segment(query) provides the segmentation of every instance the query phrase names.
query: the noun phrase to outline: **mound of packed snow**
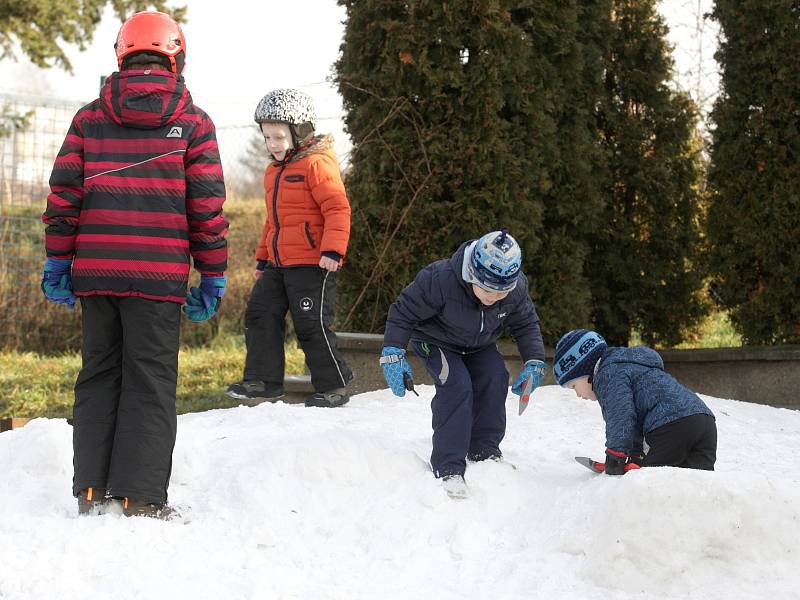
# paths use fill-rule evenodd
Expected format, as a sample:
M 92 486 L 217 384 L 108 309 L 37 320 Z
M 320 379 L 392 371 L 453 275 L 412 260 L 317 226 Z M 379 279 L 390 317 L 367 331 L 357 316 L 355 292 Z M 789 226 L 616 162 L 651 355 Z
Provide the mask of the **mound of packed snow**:
M 394 398 L 388 390 L 358 395 L 344 409 L 313 409 L 280 403 L 180 416 L 169 501 L 184 508 L 185 520 L 168 522 L 111 515 L 78 518 L 71 493 L 71 428 L 62 420 L 39 420 L 0 436 L 0 593 L 2 600 L 42 598 L 159 598 L 448 599 L 541 599 L 800 598 L 800 472 L 796 465 L 800 447 L 800 412 L 706 397 L 716 415 L 719 434 L 717 471 L 701 472 L 669 468 L 645 469 L 617 478 L 594 474 L 573 461 L 575 454 L 603 458 L 604 436 L 599 407 L 555 386 L 536 390 L 530 408 L 518 418 L 515 395 L 508 398 L 508 433 L 502 446 L 508 463 L 470 464 L 466 476 L 471 495 L 468 500 L 451 501 L 429 471 L 431 387 L 418 386 L 421 397 Z

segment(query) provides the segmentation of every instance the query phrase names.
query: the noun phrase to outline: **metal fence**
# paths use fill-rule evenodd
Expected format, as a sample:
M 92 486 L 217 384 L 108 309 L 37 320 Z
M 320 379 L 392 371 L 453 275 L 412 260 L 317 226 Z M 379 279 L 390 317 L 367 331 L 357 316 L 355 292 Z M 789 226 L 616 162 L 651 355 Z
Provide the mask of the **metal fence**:
M 77 337 L 76 315 L 66 315 L 43 300 L 39 289 L 41 268 L 44 258 L 42 213 L 45 207 L 50 173 L 73 116 L 83 103 L 54 98 L 16 94 L 0 94 L 0 216 L 0 296 L 3 300 L 0 310 L 0 348 L 61 348 L 75 345 L 75 339 L 68 340 L 61 337 L 63 331 Z M 262 179 L 266 157 L 263 141 L 253 123 L 240 126 L 218 127 L 217 134 L 229 197 L 259 198 L 263 194 Z

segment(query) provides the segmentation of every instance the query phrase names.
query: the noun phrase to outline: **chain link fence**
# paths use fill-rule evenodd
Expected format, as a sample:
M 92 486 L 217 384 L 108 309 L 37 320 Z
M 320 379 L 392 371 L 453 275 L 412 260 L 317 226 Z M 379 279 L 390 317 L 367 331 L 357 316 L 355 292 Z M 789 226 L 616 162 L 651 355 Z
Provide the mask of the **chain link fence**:
M 80 343 L 79 310 L 70 313 L 62 307 L 45 301 L 40 289 L 41 270 L 44 258 L 42 213 L 45 208 L 51 170 L 72 118 L 82 103 L 49 97 L 0 93 L 0 296 L 3 300 L 0 310 L 0 348 L 43 351 L 76 348 Z M 263 198 L 262 178 L 266 157 L 263 142 L 254 124 L 218 127 L 217 134 L 229 198 Z

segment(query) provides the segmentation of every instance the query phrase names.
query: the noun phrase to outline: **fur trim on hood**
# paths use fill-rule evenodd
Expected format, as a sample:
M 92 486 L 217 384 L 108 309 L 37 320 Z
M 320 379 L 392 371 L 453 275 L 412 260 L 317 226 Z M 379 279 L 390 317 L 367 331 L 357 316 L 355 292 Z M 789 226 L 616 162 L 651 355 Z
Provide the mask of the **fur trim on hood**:
M 314 137 L 304 146 L 297 152 L 294 153 L 284 161 L 278 161 L 273 158 L 272 162 L 278 164 L 283 164 L 287 165 L 314 154 L 323 153 L 333 148 L 333 136 L 329 134 L 322 134 Z

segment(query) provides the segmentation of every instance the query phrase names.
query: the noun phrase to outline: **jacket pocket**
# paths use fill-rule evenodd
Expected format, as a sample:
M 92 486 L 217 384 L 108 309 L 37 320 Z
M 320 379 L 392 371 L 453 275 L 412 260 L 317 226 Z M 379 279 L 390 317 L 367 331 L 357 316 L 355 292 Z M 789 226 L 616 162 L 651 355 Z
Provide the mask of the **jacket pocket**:
M 311 229 L 309 222 L 304 222 L 303 226 L 304 232 L 304 236 L 307 244 L 310 249 L 315 249 L 316 245 Z

